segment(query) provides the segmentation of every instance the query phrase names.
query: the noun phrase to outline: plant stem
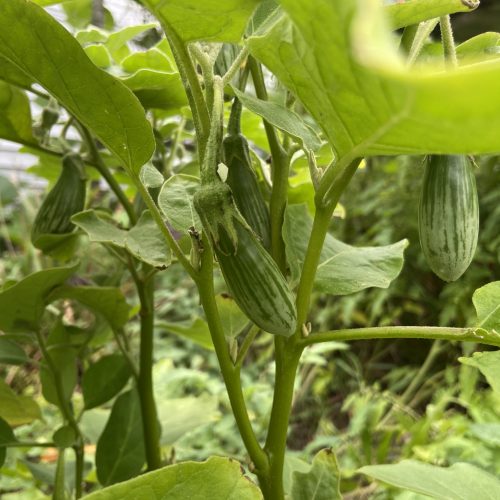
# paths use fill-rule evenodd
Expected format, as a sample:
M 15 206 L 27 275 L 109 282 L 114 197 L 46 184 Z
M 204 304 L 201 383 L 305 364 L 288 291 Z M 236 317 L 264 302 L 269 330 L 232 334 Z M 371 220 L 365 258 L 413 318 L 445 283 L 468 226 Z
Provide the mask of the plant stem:
M 159 444 L 159 432 L 157 412 L 154 398 L 152 370 L 153 366 L 153 345 L 154 323 L 154 276 L 146 282 L 139 280 L 135 281 L 141 305 L 140 314 L 140 345 L 138 389 L 141 407 L 144 440 L 148 470 L 154 470 L 161 467 L 161 452 Z
M 482 329 L 466 328 L 439 327 L 417 326 L 386 326 L 384 327 L 377 327 L 346 329 L 336 330 L 313 334 L 300 340 L 300 345 L 305 347 L 313 344 L 331 341 L 348 341 L 378 339 L 406 339 L 410 338 L 419 339 L 446 340 L 451 341 L 474 342 L 500 347 L 500 335 L 492 333 Z
M 400 47 L 405 54 L 409 54 L 410 51 L 418 31 L 419 24 L 414 24 L 405 27 L 401 38 Z
M 457 58 L 454 41 L 453 32 L 449 14 L 444 16 L 440 17 L 440 27 L 445 60 L 449 65 L 451 67 L 456 67 L 458 63 Z
M 286 448 L 286 442 L 290 412 L 293 399 L 296 372 L 302 350 L 296 345 L 295 338 L 286 339 L 282 337 L 276 336 L 275 341 L 276 365 L 275 388 L 272 407 L 266 442 L 264 448 L 269 457 L 270 469 L 267 477 L 260 480 L 262 491 L 266 500 L 284 500 L 283 477 L 283 471 Z
M 88 129 L 76 121 L 77 127 L 81 133 L 86 145 L 88 147 L 91 159 L 95 167 L 103 177 L 124 208 L 129 218 L 131 225 L 134 225 L 137 221 L 137 217 L 134 208 L 122 189 L 104 162 L 98 150 L 94 140 Z
M 241 49 L 238 55 L 234 60 L 227 72 L 223 76 L 223 82 L 224 86 L 230 84 L 237 72 L 242 66 L 244 62 L 248 55 L 248 47 L 246 46 Z
M 198 76 L 187 49 L 186 45 L 177 34 L 169 25 L 165 23 L 164 30 L 171 49 L 185 89 L 193 116 L 198 142 L 198 152 L 201 165 L 205 152 L 205 148 L 208 137 L 210 126 L 210 117 Z
M 439 22 L 439 18 L 436 18 L 420 23 L 415 36 L 408 56 L 407 63 L 409 66 L 413 64 L 417 58 L 423 46 L 433 30 Z
M 286 262 L 285 247 L 282 235 L 282 230 L 287 199 L 289 168 L 290 158 L 279 142 L 277 133 L 274 127 L 265 120 L 263 120 L 264 126 L 270 149 L 272 160 L 271 164 L 272 170 L 272 189 L 270 203 L 271 233 L 271 254 L 283 273 L 286 269 Z M 261 66 L 250 56 L 248 62 L 254 85 L 257 97 L 263 100 L 268 100 L 267 92 Z
M 201 303 L 204 310 L 221 371 L 237 426 L 245 446 L 254 465 L 256 473 L 259 477 L 267 474 L 269 466 L 267 457 L 256 438 L 247 412 L 241 386 L 240 369 L 232 362 L 222 326 L 215 298 L 215 293 L 213 283 L 213 253 L 208 240 L 204 234 L 203 239 L 204 249 L 201 258 L 201 269 L 199 277 L 196 281 L 198 287 Z
M 235 364 L 240 369 L 243 363 L 248 351 L 252 344 L 255 338 L 260 331 L 260 328 L 253 324 L 250 329 L 246 335 L 239 350 Z
M 84 446 L 83 437 L 77 422 L 74 416 L 71 406 L 65 397 L 63 382 L 61 378 L 59 370 L 51 357 L 46 345 L 44 337 L 40 331 L 36 330 L 35 332 L 40 349 L 53 378 L 60 410 L 65 420 L 75 433 L 76 439 L 76 443 L 73 447 L 76 459 L 75 468 L 75 499 L 79 499 L 82 495 L 83 469 L 84 455 Z

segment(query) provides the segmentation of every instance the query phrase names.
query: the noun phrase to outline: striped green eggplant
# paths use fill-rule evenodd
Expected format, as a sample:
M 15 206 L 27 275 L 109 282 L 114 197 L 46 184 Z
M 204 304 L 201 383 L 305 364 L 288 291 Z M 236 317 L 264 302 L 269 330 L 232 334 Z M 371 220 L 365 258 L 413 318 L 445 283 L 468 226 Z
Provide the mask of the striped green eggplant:
M 297 316 L 293 294 L 279 268 L 235 206 L 229 186 L 221 182 L 217 184 L 210 184 L 201 188 L 194 197 L 194 204 L 214 250 L 222 273 L 231 294 L 238 305 L 248 318 L 265 331 L 285 336 L 291 336 L 296 328 Z
M 426 259 L 433 272 L 445 281 L 455 281 L 465 272 L 472 260 L 476 249 L 479 229 L 479 216 L 478 199 L 472 161 L 465 155 L 433 155 L 426 158 L 425 163 L 425 170 L 419 206 L 419 232 L 421 245 Z
M 34 245 L 37 246 L 37 240 L 44 235 L 67 234 L 72 232 L 75 227 L 71 220 L 71 216 L 84 209 L 86 192 L 86 183 L 84 175 L 84 167 L 82 159 L 77 155 L 73 154 L 69 154 L 63 157 L 62 166 L 62 171 L 56 183 L 52 189 L 47 195 L 39 209 L 32 227 L 31 238 Z

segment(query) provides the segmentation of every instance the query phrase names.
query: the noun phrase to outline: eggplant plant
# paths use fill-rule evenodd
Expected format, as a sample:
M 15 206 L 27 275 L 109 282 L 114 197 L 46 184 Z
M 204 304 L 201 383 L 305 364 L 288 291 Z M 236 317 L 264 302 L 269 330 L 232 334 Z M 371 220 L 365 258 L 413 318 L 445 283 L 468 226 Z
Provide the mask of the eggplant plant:
M 474 169 L 467 156 L 500 153 L 499 33 L 483 33 L 456 46 L 449 15 L 474 11 L 480 2 L 460 0 L 388 2 L 365 0 L 141 0 L 156 21 L 112 32 L 91 27 L 72 34 L 42 7 L 57 1 L 8 0 L 0 5 L 0 138 L 17 143 L 61 174 L 37 213 L 32 230 L 33 243 L 43 254 L 44 268 L 0 289 L 0 359 L 21 364 L 29 362 L 20 344 L 35 344 L 42 356 L 39 373 L 44 398 L 59 410 L 62 423 L 49 442 L 36 444 L 59 449 L 52 496 L 59 499 L 86 495 L 86 451 L 82 420 L 90 409 L 115 401 L 95 451 L 96 478 L 103 488 L 90 492 L 89 498 L 143 498 L 285 499 L 340 498 L 354 489 L 343 482 L 333 449 L 319 451 L 308 470 L 291 470 L 291 480 L 284 480 L 289 422 L 300 358 L 314 344 L 375 339 L 419 339 L 480 344 L 500 347 L 500 282 L 487 283 L 472 296 L 478 321 L 462 327 L 397 325 L 318 331 L 310 308 L 319 295 L 345 296 L 372 287 L 387 288 L 402 270 L 406 240 L 381 247 L 353 247 L 330 236 L 334 212 L 354 175 L 372 156 L 427 155 L 419 220 L 422 248 L 431 268 L 444 280 L 457 280 L 473 259 L 479 227 Z M 203 462 L 170 463 L 163 447 L 153 384 L 155 313 L 159 277 L 180 267 L 195 286 L 237 428 L 248 455 L 245 478 L 238 462 L 214 456 Z M 477 498 L 477 486 L 499 498 L 500 481 L 487 472 L 466 463 L 446 468 L 414 461 L 397 464 L 365 464 L 359 474 L 441 499 L 459 485 L 466 498 Z M 273 338 L 275 381 L 265 440 L 256 435 L 240 377 L 259 338 Z M 35 401 L 18 398 L 3 382 L 0 407 L 17 407 L 17 416 L 0 411 L 0 459 L 4 461 L 6 449 L 30 445 L 16 436 L 11 428 L 40 417 Z M 101 353 L 92 328 L 67 324 L 68 302 L 93 315 L 115 340 L 115 352 Z M 91 244 L 103 245 L 119 274 L 102 277 L 83 264 Z M 229 336 L 219 294 L 221 281 L 232 311 L 244 320 L 238 331 Z M 130 40 L 151 29 L 154 41 L 134 52 Z M 114 198 L 107 210 L 94 186 L 104 181 Z M 263 134 L 246 133 L 244 116 L 261 119 Z M 291 181 L 307 174 L 307 187 L 291 196 Z M 44 108 L 41 121 L 34 125 L 30 111 L 34 103 Z M 432 32 L 439 23 L 441 43 L 432 43 Z M 131 278 L 133 290 L 124 291 L 124 276 Z M 70 449 L 75 458 L 68 473 Z

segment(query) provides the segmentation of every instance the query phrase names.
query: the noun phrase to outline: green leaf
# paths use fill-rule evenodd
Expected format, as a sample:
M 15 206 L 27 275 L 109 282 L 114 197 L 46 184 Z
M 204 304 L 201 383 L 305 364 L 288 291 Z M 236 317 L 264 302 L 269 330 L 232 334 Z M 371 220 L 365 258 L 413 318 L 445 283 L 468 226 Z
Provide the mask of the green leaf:
M 321 146 L 321 140 L 313 129 L 296 113 L 277 103 L 261 100 L 248 94 L 243 93 L 236 88 L 232 88 L 238 98 L 246 108 L 265 119 L 266 121 L 300 141 L 308 150 L 318 150 Z
M 488 284 L 476 290 L 473 295 L 472 300 L 477 313 L 477 327 L 489 330 L 497 330 L 500 335 L 500 281 L 496 281 Z
M 461 357 L 457 359 L 463 364 L 477 368 L 483 374 L 494 391 L 500 394 L 500 349 L 499 351 L 479 352 L 474 353 L 471 357 Z
M 494 476 L 473 465 L 465 463 L 456 463 L 450 467 L 445 468 L 411 460 L 405 460 L 397 464 L 391 465 L 376 465 L 362 467 L 359 472 L 397 487 L 409 490 L 435 498 L 445 500 L 453 499 L 462 500 L 494 500 L 500 498 L 500 480 Z
M 22 71 L 15 65 L 10 62 L 6 58 L 2 56 L 0 51 L 0 79 L 15 86 L 20 87 L 26 89 L 30 89 L 33 82 L 32 78 L 31 78 Z
M 335 454 L 330 450 L 321 450 L 314 458 L 309 471 L 305 472 L 295 471 L 293 474 L 293 480 L 291 496 L 291 500 L 331 500 L 342 499 L 340 492 L 340 474 Z
M 76 443 L 77 438 L 76 434 L 73 428 L 69 425 L 64 425 L 56 430 L 53 435 L 53 440 L 57 447 L 61 449 L 72 447 Z
M 163 322 L 157 322 L 156 327 L 178 335 L 191 341 L 209 350 L 215 350 L 212 342 L 210 332 L 207 324 L 202 318 L 196 318 L 192 323 L 188 324 Z
M 472 63 L 491 58 L 498 58 L 500 49 L 500 33 L 492 32 L 485 32 L 469 39 L 456 47 L 456 52 L 458 60 L 460 64 Z
M 497 89 L 500 78 L 500 62 L 481 63 L 444 72 L 442 68 L 426 65 L 410 68 L 402 61 L 383 14 L 382 2 L 346 2 L 342 0 L 332 0 L 319 5 L 309 0 L 283 0 L 281 4 L 288 14 L 273 24 L 267 35 L 249 38 L 250 51 L 276 75 L 282 83 L 294 92 L 322 128 L 337 156 L 345 161 L 367 155 L 419 154 L 428 153 L 484 153 L 500 151 L 500 136 L 496 133 L 500 126 L 500 94 Z
M 145 0 L 144 3 L 165 26 L 166 31 L 174 30 L 184 42 L 199 40 L 214 42 L 239 42 L 248 20 L 261 0 L 202 0 L 182 0 L 174 2 L 166 2 L 162 0 Z
M 261 493 L 257 486 L 242 474 L 240 464 L 233 459 L 218 457 L 212 457 L 204 462 L 186 462 L 169 466 L 159 470 L 144 474 L 127 482 L 88 495 L 88 500 L 113 500 L 119 498 L 123 500 L 158 500 L 163 499 L 176 500 L 197 499 L 238 500 L 259 500 L 263 498 Z
M 143 185 L 148 188 L 152 188 L 161 187 L 165 180 L 163 176 L 156 167 L 154 167 L 151 163 L 147 163 L 147 164 L 143 166 L 140 172 L 140 179 Z
M 112 244 L 124 249 L 127 232 L 118 228 L 94 210 L 90 209 L 91 210 L 86 210 L 72 216 L 71 220 L 76 225 L 82 229 L 88 234 L 90 241 L 95 242 Z
M 7 339 L 0 335 L 0 363 L 15 365 L 21 365 L 30 361 L 24 350 L 16 343 L 11 340 Z
M 166 53 L 157 46 L 144 52 L 136 52 L 131 54 L 122 61 L 122 66 L 125 72 L 130 74 L 126 76 L 122 76 L 122 80 L 129 88 L 135 92 L 145 107 L 159 107 L 165 109 L 177 109 L 187 104 L 187 97 L 179 74 L 176 68 L 171 61 Z M 161 105 L 158 105 L 155 100 L 161 101 Z
M 2 467 L 5 461 L 6 457 L 6 447 L 1 445 L 5 444 L 17 442 L 17 440 L 11 428 L 7 422 L 2 418 L 0 418 L 0 468 Z
M 475 9 L 479 6 L 479 0 L 473 0 L 468 3 L 462 0 L 440 0 L 436 2 L 436 0 L 407 0 L 400 3 L 394 3 L 386 6 L 385 11 L 388 17 L 390 24 L 393 29 L 398 29 L 402 27 L 418 23 L 445 15 L 460 12 L 468 12 Z
M 390 284 L 400 273 L 403 263 L 403 253 L 408 243 L 406 239 L 392 245 L 377 247 L 354 247 L 341 242 L 327 233 L 315 280 L 315 289 L 322 292 L 335 295 L 344 295 L 354 293 L 369 287 L 387 288 Z M 286 246 L 287 259 L 291 269 L 292 281 L 298 283 L 312 226 L 312 220 L 305 205 L 289 205 L 286 210 L 283 231 L 283 236 Z
M 96 449 L 96 459 L 97 477 L 100 483 L 105 486 L 130 479 L 140 472 L 145 461 L 145 454 L 143 440 L 143 433 L 139 399 L 136 389 L 134 389 L 119 396 L 115 401 L 108 421 L 98 441 Z
M 225 294 L 218 294 L 215 298 L 219 311 L 222 325 L 225 336 L 229 338 L 236 337 L 248 323 L 248 319 L 235 302 L 233 298 Z
M 93 210 L 87 210 L 74 215 L 71 220 L 74 224 L 81 228 L 88 234 L 90 241 L 111 244 L 127 250 L 135 257 L 139 260 L 155 267 L 163 268 L 167 266 L 171 263 L 171 253 L 170 249 L 157 225 L 153 219 L 149 211 L 144 211 L 134 227 L 127 232 L 116 227 L 110 222 Z
M 154 140 L 151 128 L 138 101 L 128 89 L 115 78 L 96 67 L 88 58 L 80 44 L 51 16 L 40 7 L 32 3 L 21 0 L 10 0 L 3 7 L 0 19 L 0 55 L 42 86 L 96 135 L 125 165 L 129 170 L 136 172 L 151 157 L 154 147 Z
M 32 128 L 31 113 L 29 99 L 23 91 L 7 83 L 0 81 L 0 138 L 15 142 L 26 144 L 37 144 L 32 132 Z
M 109 52 L 105 46 L 101 44 L 93 44 L 85 47 L 84 48 L 85 53 L 96 66 L 100 68 L 109 68 L 112 63 L 111 56 Z
M 126 249 L 135 257 L 140 260 L 149 264 L 154 267 L 164 268 L 171 264 L 171 251 L 164 237 L 149 211 L 144 211 L 141 215 L 135 226 L 128 232 L 125 243 Z
M 76 287 L 66 285 L 56 288 L 50 296 L 50 300 L 53 301 L 60 299 L 65 299 L 76 300 L 93 311 L 103 316 L 108 322 L 112 328 L 120 329 L 128 320 L 131 308 L 120 289 L 115 287 L 80 286 Z
M 218 397 L 206 395 L 199 397 L 188 397 L 172 399 L 161 399 L 158 403 L 158 417 L 161 423 L 162 430 L 161 445 L 172 445 L 184 435 L 189 432 L 203 425 L 213 423 L 219 415 L 218 406 L 219 406 Z
M 29 275 L 25 278 L 14 285 L 0 292 L 0 310 L 2 313 L 0 316 L 0 330 L 7 332 L 25 332 L 38 329 L 46 304 L 48 303 L 47 298 L 52 290 L 66 281 L 74 272 L 78 266 L 78 263 L 67 267 L 61 267 L 43 270 Z
M 46 340 L 46 345 L 52 364 L 49 364 L 46 359 L 43 359 L 40 365 L 40 379 L 42 387 L 42 394 L 47 401 L 61 408 L 71 401 L 72 395 L 77 383 L 77 350 L 71 346 L 71 339 L 68 331 L 61 321 L 58 321 L 51 330 Z M 61 401 L 58 391 L 58 378 L 60 379 L 63 401 Z M 52 371 L 52 365 L 57 370 L 57 374 Z
M 122 52 L 122 48 L 126 47 L 127 42 L 148 30 L 157 27 L 158 23 L 149 23 L 145 24 L 125 27 L 110 34 L 105 42 L 107 48 L 117 62 L 121 62 L 116 59 Z
M 198 178 L 189 175 L 179 174 L 171 177 L 165 182 L 158 196 L 158 205 L 166 218 L 173 228 L 183 234 L 187 234 L 188 228 L 193 227 L 200 232 L 202 228 L 200 220 L 193 204 L 193 196 L 200 186 Z
M 126 359 L 121 354 L 112 354 L 101 358 L 95 363 L 91 364 L 89 368 L 84 373 L 82 381 L 82 389 L 85 406 L 87 410 L 101 405 L 116 396 L 124 387 L 132 374 L 131 369 Z
M 0 417 L 0 446 L 5 444 L 14 443 L 18 441 L 13 432 L 9 424 L 5 419 Z
M 9 387 L 3 379 L 0 379 L 0 417 L 6 421 L 10 426 L 18 426 L 28 424 L 38 419 L 42 418 L 40 409 L 37 403 L 32 399 L 28 397 L 16 395 L 14 391 Z

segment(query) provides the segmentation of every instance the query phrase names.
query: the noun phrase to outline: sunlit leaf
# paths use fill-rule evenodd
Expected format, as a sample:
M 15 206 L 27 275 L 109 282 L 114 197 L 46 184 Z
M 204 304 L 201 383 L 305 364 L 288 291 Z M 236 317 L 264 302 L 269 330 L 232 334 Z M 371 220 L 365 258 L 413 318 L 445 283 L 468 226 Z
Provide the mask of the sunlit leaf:
M 115 401 L 108 421 L 98 441 L 96 451 L 96 459 L 97 477 L 100 483 L 105 486 L 130 479 L 139 473 L 145 461 L 145 454 L 143 440 L 142 422 L 138 395 L 135 388 L 119 396 Z
M 347 295 L 371 287 L 387 288 L 390 284 L 400 273 L 403 263 L 403 253 L 408 244 L 406 239 L 392 245 L 377 247 L 354 247 L 341 242 L 328 234 L 321 255 L 315 281 L 315 289 L 322 292 L 335 295 Z M 306 251 L 310 233 L 312 228 L 312 220 L 305 205 L 291 205 L 287 207 L 283 235 L 286 246 L 287 259 L 289 263 L 293 282 L 297 283 L 299 278 Z
M 467 463 L 455 463 L 451 467 L 445 468 L 411 460 L 405 460 L 397 464 L 391 465 L 375 465 L 362 467 L 359 472 L 397 487 L 409 490 L 438 499 L 445 500 L 452 498 L 464 500 L 476 500 L 480 498 L 486 500 L 496 500 L 500 495 L 500 480 L 482 469 Z
M 184 42 L 199 40 L 215 42 L 238 42 L 252 13 L 260 2 L 260 0 L 202 0 L 182 0 L 174 2 L 159 0 L 144 0 L 145 5 L 160 19 L 167 29 L 173 29 Z
M 444 153 L 484 153 L 500 151 L 500 137 L 497 132 L 500 127 L 500 94 L 497 89 L 500 76 L 500 62 L 487 62 L 447 71 L 421 65 L 417 68 L 408 68 L 401 59 L 383 14 L 382 2 L 333 0 L 319 4 L 305 0 L 283 0 L 281 4 L 287 13 L 275 23 L 266 35 L 250 38 L 249 44 L 251 52 L 269 67 L 285 85 L 295 93 L 323 129 L 338 157 L 352 158 L 369 155 Z
M 132 171 L 137 171 L 151 156 L 154 146 L 152 130 L 138 101 L 128 89 L 115 78 L 96 67 L 88 58 L 80 44 L 51 16 L 40 7 L 32 3 L 21 0 L 11 0 L 3 4 L 0 19 L 0 55 L 46 89 L 64 106 L 95 133 L 98 138 Z
M 6 332 L 24 332 L 38 329 L 49 295 L 52 290 L 66 281 L 74 272 L 78 266 L 77 264 L 71 266 L 47 269 L 29 275 L 25 278 L 14 285 L 0 292 L 0 325 L 0 329 Z
M 259 500 L 263 498 L 261 493 L 255 484 L 243 475 L 240 464 L 232 459 L 220 457 L 212 457 L 204 462 L 185 462 L 169 466 L 159 470 L 144 474 L 125 483 L 113 486 L 88 495 L 88 500 L 113 500 L 118 498 L 122 500 L 155 499 L 184 500 L 190 498 L 226 500 Z

